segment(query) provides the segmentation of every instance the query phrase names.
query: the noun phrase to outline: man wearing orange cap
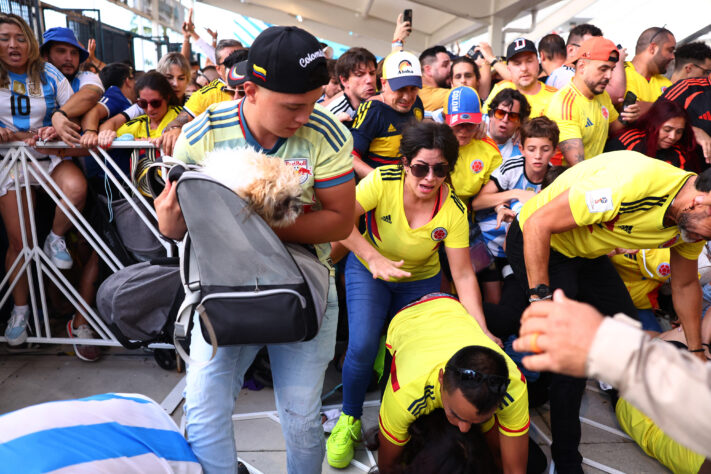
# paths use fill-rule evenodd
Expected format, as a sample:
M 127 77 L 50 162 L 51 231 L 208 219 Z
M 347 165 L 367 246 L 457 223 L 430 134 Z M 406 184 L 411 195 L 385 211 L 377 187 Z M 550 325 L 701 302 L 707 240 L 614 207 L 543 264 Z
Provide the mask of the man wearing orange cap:
M 563 164 L 573 165 L 602 153 L 609 132 L 621 129 L 625 125 L 619 120 L 620 115 L 614 108 L 609 95 L 605 90 L 612 76 L 613 70 L 620 57 L 620 53 L 612 41 L 601 37 L 592 37 L 582 43 L 573 61 L 575 75 L 571 81 L 554 95 L 546 110 L 546 115 L 557 123 L 560 130 L 560 140 L 559 149 L 562 154 Z M 639 114 L 639 106 L 635 104 L 626 107 L 621 117 L 624 121 L 635 121 Z

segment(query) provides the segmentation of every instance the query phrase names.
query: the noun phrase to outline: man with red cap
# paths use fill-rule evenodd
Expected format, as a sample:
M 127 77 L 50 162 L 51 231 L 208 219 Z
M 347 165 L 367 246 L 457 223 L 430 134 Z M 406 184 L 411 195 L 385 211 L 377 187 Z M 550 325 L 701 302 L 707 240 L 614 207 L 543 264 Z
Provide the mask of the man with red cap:
M 591 37 L 583 42 L 572 62 L 575 68 L 575 75 L 569 84 L 558 91 L 551 100 L 546 110 L 546 115 L 557 123 L 560 130 L 560 140 L 559 149 L 562 154 L 562 164 L 571 166 L 602 153 L 609 131 L 615 132 L 624 126 L 605 89 L 610 81 L 616 64 L 619 60 L 620 54 L 614 42 L 602 37 Z M 639 114 L 639 106 L 635 104 L 626 107 L 621 116 L 624 121 L 635 121 Z

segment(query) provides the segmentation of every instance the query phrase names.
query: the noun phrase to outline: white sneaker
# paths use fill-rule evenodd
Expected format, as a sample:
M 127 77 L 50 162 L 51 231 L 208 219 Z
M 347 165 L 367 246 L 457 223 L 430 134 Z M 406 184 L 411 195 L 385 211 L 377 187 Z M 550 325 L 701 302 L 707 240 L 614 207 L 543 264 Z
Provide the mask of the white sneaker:
M 13 310 L 4 333 L 7 340 L 8 345 L 13 346 L 17 346 L 25 342 L 27 338 L 27 331 L 26 329 L 29 312 L 24 312 L 24 313 Z
M 44 252 L 59 269 L 65 270 L 70 269 L 73 265 L 73 260 L 67 249 L 64 237 L 59 237 L 52 240 L 50 236 L 48 236 L 45 241 L 43 247 Z
M 101 350 L 100 346 L 73 343 L 73 346 L 75 354 L 79 359 L 88 362 L 93 362 L 98 360 L 101 355 Z M 89 339 L 97 338 L 96 336 L 88 324 L 82 324 L 75 328 L 73 324 L 74 318 L 67 323 L 67 332 L 70 338 Z

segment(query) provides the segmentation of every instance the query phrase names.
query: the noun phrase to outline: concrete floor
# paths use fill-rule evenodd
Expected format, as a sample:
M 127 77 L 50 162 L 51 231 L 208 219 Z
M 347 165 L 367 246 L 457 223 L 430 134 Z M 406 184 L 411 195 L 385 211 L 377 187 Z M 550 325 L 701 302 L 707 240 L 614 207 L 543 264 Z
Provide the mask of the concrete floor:
M 96 363 L 83 363 L 73 356 L 70 346 L 40 346 L 36 348 L 11 351 L 4 346 L 0 348 L 0 414 L 38 403 L 54 400 L 76 398 L 107 392 L 134 392 L 144 394 L 163 404 L 179 425 L 183 414 L 180 405 L 181 384 L 184 374 L 161 369 L 154 360 L 152 353 L 144 351 L 129 351 L 118 348 L 108 349 L 103 359 Z M 583 423 L 583 439 L 580 450 L 591 465 L 584 465 L 585 472 L 668 473 L 664 467 L 644 454 L 631 440 L 622 436 L 606 395 L 599 392 L 595 383 L 589 382 L 580 416 L 600 425 Z M 260 391 L 242 390 L 235 412 L 238 419 L 234 421 L 239 456 L 251 467 L 253 473 L 277 474 L 286 472 L 284 444 L 277 418 L 272 412 L 255 417 L 254 412 L 271 412 L 275 410 L 273 392 L 266 388 Z M 532 412 L 532 436 L 550 456 L 546 439 L 550 439 L 548 410 L 544 407 Z M 374 463 L 363 448 L 357 450 L 356 459 L 361 465 L 354 464 L 343 470 L 331 469 L 324 460 L 323 473 L 363 473 Z M 377 424 L 377 393 L 370 393 L 367 398 L 372 403 L 364 411 L 363 424 L 366 429 Z M 324 392 L 329 391 L 340 382 L 339 373 L 329 368 Z M 336 392 L 325 401 L 325 405 L 337 405 L 340 401 L 340 393 Z

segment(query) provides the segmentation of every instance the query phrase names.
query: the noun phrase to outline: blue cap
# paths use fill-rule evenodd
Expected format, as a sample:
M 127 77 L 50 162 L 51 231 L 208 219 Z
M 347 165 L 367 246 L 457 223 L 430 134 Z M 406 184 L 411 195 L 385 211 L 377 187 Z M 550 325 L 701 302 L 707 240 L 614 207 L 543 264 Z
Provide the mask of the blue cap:
M 476 124 L 481 123 L 482 119 L 481 109 L 479 96 L 473 88 L 466 86 L 460 86 L 450 91 L 444 108 L 444 112 L 446 119 L 446 123 L 450 126 L 454 126 L 463 123 L 472 123 Z
M 76 38 L 73 31 L 71 29 L 62 27 L 53 27 L 44 32 L 43 37 L 43 43 L 40 49 L 42 54 L 48 54 L 51 41 L 52 42 L 58 42 L 70 44 L 78 49 L 80 54 L 80 63 L 86 61 L 89 56 L 88 51 L 82 47 Z

